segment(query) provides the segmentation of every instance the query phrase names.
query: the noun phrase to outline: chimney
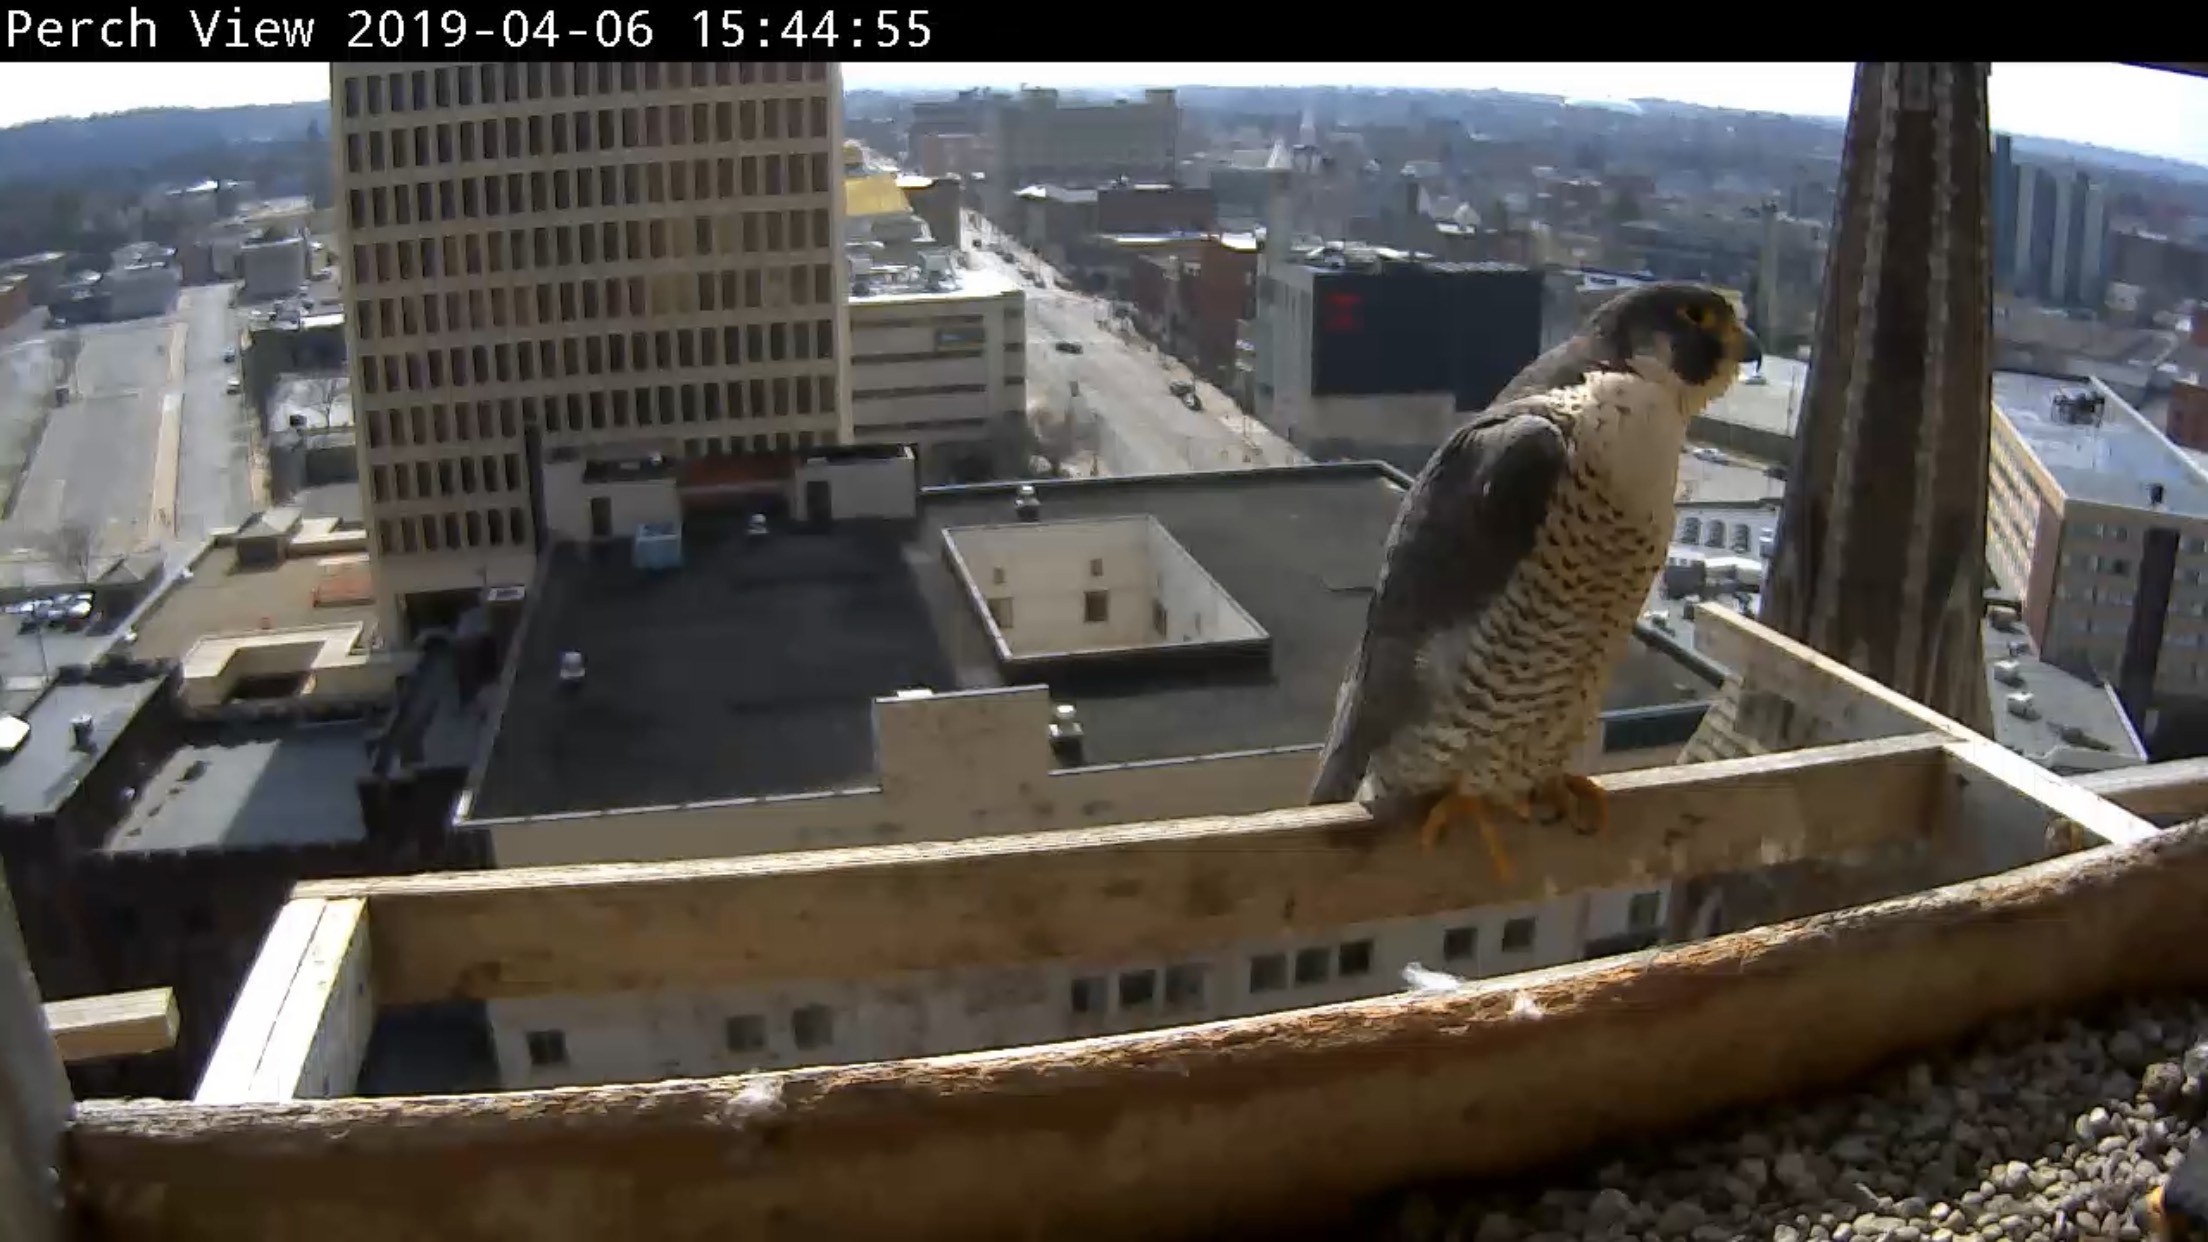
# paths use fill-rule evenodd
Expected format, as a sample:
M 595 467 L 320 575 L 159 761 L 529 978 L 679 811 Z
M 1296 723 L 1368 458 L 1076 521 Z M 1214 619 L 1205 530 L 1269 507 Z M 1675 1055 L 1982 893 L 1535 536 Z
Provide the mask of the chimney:
M 70 722 L 74 748 L 89 753 L 95 749 L 94 718 L 87 714 L 80 714 L 73 717 Z
M 1032 484 L 1020 484 L 1015 493 L 1014 508 L 1017 520 L 1024 523 L 1039 522 L 1041 505 L 1036 490 Z
M 1084 730 L 1074 706 L 1069 704 L 1054 705 L 1049 732 L 1050 745 L 1055 761 L 1064 767 L 1079 767 L 1085 764 Z

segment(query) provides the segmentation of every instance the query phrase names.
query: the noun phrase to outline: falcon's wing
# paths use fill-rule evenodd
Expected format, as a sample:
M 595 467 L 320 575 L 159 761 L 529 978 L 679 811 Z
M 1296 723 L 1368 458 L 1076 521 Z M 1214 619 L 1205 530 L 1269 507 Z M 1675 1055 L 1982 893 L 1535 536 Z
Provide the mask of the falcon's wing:
M 1554 485 L 1568 466 L 1571 447 L 1537 396 L 1491 407 L 1456 431 L 1433 455 L 1406 497 L 1384 549 L 1382 565 L 1359 650 L 1338 699 L 1335 718 L 1311 796 L 1313 805 L 1353 799 L 1372 755 L 1402 727 L 1421 718 L 1426 706 L 1418 672 L 1419 655 L 1428 638 L 1446 628 L 1465 624 L 1493 602 L 1529 551 L 1544 519 Z

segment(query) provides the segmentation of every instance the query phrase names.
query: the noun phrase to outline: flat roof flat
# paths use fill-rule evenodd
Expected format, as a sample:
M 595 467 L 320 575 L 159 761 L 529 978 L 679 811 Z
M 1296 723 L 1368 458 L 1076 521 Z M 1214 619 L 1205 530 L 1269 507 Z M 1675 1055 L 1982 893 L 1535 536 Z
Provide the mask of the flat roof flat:
M 120 732 L 167 682 L 163 677 L 149 677 L 120 684 L 54 682 L 23 714 L 31 731 L 14 755 L 0 765 L 0 816 L 27 817 L 53 814 L 73 797 L 85 776 L 93 770 Z M 71 722 L 80 715 L 92 718 L 94 743 L 90 750 L 76 746 Z
M 2163 485 L 2163 508 L 2183 516 L 2208 518 L 2208 475 L 2122 398 L 2095 381 L 1996 371 L 1993 381 L 1995 405 L 2008 419 L 2022 441 L 2068 496 L 2089 502 L 2144 509 L 2149 506 L 2148 485 Z M 2073 425 L 2056 422 L 2053 400 L 2061 394 L 2088 390 L 2102 397 L 2105 404 L 2098 425 Z
M 356 781 L 365 773 L 370 726 L 358 721 L 305 724 L 280 720 L 260 727 L 234 726 L 176 748 L 138 788 L 136 797 L 110 833 L 103 848 L 111 854 L 206 848 L 247 849 L 259 847 L 354 843 L 366 838 Z
M 314 625 L 338 625 L 357 621 L 375 625 L 377 614 L 372 601 L 350 602 L 365 582 L 367 554 L 295 555 L 268 569 L 239 567 L 234 546 L 222 544 L 210 547 L 192 567 L 192 578 L 177 582 L 142 611 L 135 624 L 138 634 L 132 653 L 143 659 L 179 658 L 202 637 Z M 338 565 L 360 565 L 359 571 L 339 571 Z M 317 604 L 318 593 L 334 601 L 326 605 Z
M 871 702 L 905 689 L 974 690 L 1005 684 L 989 639 L 941 550 L 944 528 L 1013 522 L 1014 484 L 928 490 L 914 527 L 848 525 L 820 533 L 782 532 L 746 541 L 739 521 L 688 521 L 684 569 L 654 574 L 636 571 L 626 548 L 556 547 L 517 648 L 514 680 L 472 800 L 471 818 L 490 819 L 875 786 Z M 1103 666 L 1051 681 L 1054 699 L 1078 706 L 1092 765 L 1321 744 L 1377 577 L 1381 549 L 1403 495 L 1399 476 L 1374 463 L 1337 463 L 1234 473 L 1038 482 L 1043 521 L 1151 515 L 1273 636 L 1270 669 L 1228 664 L 1149 670 Z M 1612 687 L 1611 706 L 1644 706 L 1693 698 L 1677 662 L 1639 647 Z M 562 688 L 557 671 L 564 651 L 582 652 L 588 673 L 580 689 Z

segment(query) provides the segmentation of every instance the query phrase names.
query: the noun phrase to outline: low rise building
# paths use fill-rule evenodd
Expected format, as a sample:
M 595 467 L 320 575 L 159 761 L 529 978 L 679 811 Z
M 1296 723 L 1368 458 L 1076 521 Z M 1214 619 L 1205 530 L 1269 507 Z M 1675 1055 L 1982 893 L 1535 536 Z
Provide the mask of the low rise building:
M 1389 249 L 1333 245 L 1266 257 L 1259 270 L 1254 414 L 1315 458 L 1377 457 L 1415 471 L 1469 411 L 1481 409 L 1542 349 L 1545 297 L 1542 273 L 1510 265 L 1448 263 Z
M 283 509 L 216 538 L 127 619 L 103 656 L 59 669 L 42 694 L 12 718 L 14 741 L 0 760 L 0 847 L 39 981 L 54 999 L 152 987 L 174 988 L 181 1021 L 175 1048 L 160 1055 L 72 1067 L 87 1092 L 178 1096 L 191 1090 L 257 945 L 293 883 L 306 878 L 469 867 L 478 861 L 444 832 L 471 753 L 469 688 L 483 686 L 484 640 L 454 639 L 423 655 L 393 652 L 381 641 L 362 530 Z
M 2048 660 L 2113 680 L 2136 715 L 2147 720 L 2154 709 L 2208 696 L 2208 472 L 2100 380 L 2073 381 L 2001 372 L 1994 377 L 1995 410 L 1989 474 L 1987 557 L 1999 583 L 2020 599 L 2025 626 Z
M 0 261 L 0 272 L 24 276 L 28 283 L 28 296 L 32 306 L 46 306 L 56 298 L 67 275 L 67 256 L 60 252 L 44 252 L 36 255 L 21 256 Z
M 242 281 L 241 298 L 250 301 L 272 300 L 295 295 L 307 283 L 309 268 L 309 242 L 301 235 L 264 234 L 256 239 L 243 242 L 237 252 L 237 268 Z
M 1002 476 L 1027 404 L 1024 293 L 1013 281 L 996 273 L 940 263 L 930 267 L 877 269 L 855 284 L 850 300 L 851 416 L 855 443 L 912 445 L 925 483 L 972 482 Z

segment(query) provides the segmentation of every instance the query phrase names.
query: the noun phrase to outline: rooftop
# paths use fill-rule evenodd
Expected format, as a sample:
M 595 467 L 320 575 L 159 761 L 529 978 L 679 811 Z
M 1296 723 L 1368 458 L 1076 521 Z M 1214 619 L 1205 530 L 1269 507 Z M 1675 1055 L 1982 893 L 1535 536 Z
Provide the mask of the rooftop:
M 2145 509 L 2149 484 L 2162 485 L 2164 508 L 2187 517 L 2208 517 L 2208 475 L 2130 405 L 2101 382 L 1997 371 L 1993 383 L 1995 404 L 2022 440 L 2067 495 L 2081 501 Z M 2088 390 L 2103 399 L 2099 420 L 2083 425 L 2058 422 L 2055 397 Z
M 133 654 L 146 659 L 179 659 L 203 636 L 364 622 L 373 626 L 376 617 L 365 551 L 353 550 L 318 556 L 294 543 L 291 555 L 271 568 L 240 567 L 235 545 L 219 541 L 209 546 L 192 566 L 190 576 L 176 581 L 138 616 Z M 312 529 L 330 524 L 310 519 L 301 526 Z
M 845 524 L 823 533 L 778 533 L 759 541 L 693 518 L 686 530 L 686 569 L 661 576 L 636 571 L 625 551 L 594 556 L 573 545 L 555 550 L 516 651 L 514 679 L 470 809 L 485 818 L 871 787 L 876 783 L 872 701 L 907 689 L 972 690 L 1005 684 L 996 648 L 943 551 L 944 530 L 1011 522 L 1013 486 L 930 489 L 911 531 Z M 1160 668 L 1156 662 L 1071 663 L 1040 679 L 1081 714 L 1089 764 L 1113 764 L 1320 744 L 1331 719 L 1337 686 L 1361 630 L 1383 542 L 1402 495 L 1400 476 L 1368 462 L 1241 472 L 1037 483 L 1044 523 L 1150 515 L 1271 640 L 1270 664 L 1236 659 Z M 1680 668 L 1640 648 L 1613 685 L 1612 706 L 1680 702 Z M 556 673 L 568 650 L 587 660 L 588 684 L 571 699 Z
M 877 268 L 867 276 L 872 292 L 851 295 L 850 302 L 860 306 L 893 303 L 929 302 L 1000 297 L 1021 293 L 1018 281 L 993 269 L 963 269 L 953 267 L 942 288 L 930 290 L 916 269 L 911 276 L 901 279 L 892 273 L 895 269 Z
M 276 721 L 254 726 L 233 725 L 172 751 L 140 786 L 135 800 L 109 835 L 104 848 L 112 853 L 211 848 L 245 849 L 281 845 L 338 844 L 361 841 L 366 836 L 355 780 L 365 773 L 371 726 L 359 720 L 310 724 Z
M 16 818 L 54 814 L 74 796 L 81 781 L 92 771 L 122 728 L 168 682 L 159 676 L 147 676 L 128 681 L 53 683 L 22 715 L 31 728 L 16 752 L 0 764 L 0 816 Z M 90 717 L 93 739 L 89 748 L 77 746 L 71 722 L 80 717 Z

